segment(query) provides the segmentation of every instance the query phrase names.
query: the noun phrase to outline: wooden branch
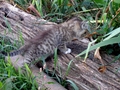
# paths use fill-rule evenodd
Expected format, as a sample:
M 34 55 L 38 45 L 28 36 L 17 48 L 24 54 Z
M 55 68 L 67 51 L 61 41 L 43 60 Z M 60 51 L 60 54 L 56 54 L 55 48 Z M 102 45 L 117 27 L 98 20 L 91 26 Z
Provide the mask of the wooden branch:
M 110 66 L 106 66 L 107 68 L 106 72 L 104 73 L 100 73 L 98 70 L 98 69 L 101 65 L 100 61 L 93 58 L 93 52 L 91 52 L 85 64 L 81 61 L 84 59 L 80 58 L 75 59 L 74 56 L 83 51 L 87 46 L 83 42 L 79 41 L 73 41 L 72 43 L 68 44 L 68 47 L 72 49 L 72 54 L 66 54 L 68 55 L 60 54 L 58 57 L 58 63 L 57 61 L 58 66 L 56 68 L 56 74 L 60 76 L 64 79 L 71 80 L 78 86 L 79 90 L 119 90 L 120 88 L 120 71 L 116 72 L 116 68 L 119 68 L 120 64 L 120 60 L 115 63 L 109 63 L 114 59 L 112 58 L 114 57 L 103 54 L 102 57 L 106 65 L 110 64 Z M 57 24 L 50 22 L 45 21 L 47 20 L 40 19 L 36 17 L 26 13 L 25 12 L 20 10 L 5 2 L 1 3 L 0 4 L 0 34 L 5 35 L 7 34 L 7 36 L 15 40 L 15 39 L 18 40 L 20 32 L 22 33 L 24 39 L 28 39 L 32 38 L 37 35 L 36 34 L 41 32 L 44 30 L 52 29 L 54 25 L 58 25 Z M 14 57 L 11 57 L 11 62 L 12 62 L 14 66 L 21 63 L 22 58 L 20 55 L 18 55 Z M 56 83 L 49 86 L 50 85 L 46 85 L 46 87 L 51 88 L 51 87 L 52 85 L 52 90 L 65 90 L 62 86 L 57 84 L 54 80 L 50 79 L 51 82 L 51 80 Z M 48 62 L 47 60 L 47 66 L 52 72 L 54 67 L 53 60 L 49 60 Z M 34 65 L 32 69 L 31 69 L 34 75 L 39 75 L 39 69 L 36 67 Z M 68 65 L 71 60 L 73 60 L 70 66 L 70 70 L 66 76 L 66 70 L 67 72 Z M 15 64 L 15 61 L 17 57 L 21 58 L 17 64 Z M 38 83 L 41 85 L 40 80 L 41 82 L 41 78 L 37 78 Z M 62 70 L 60 71 L 59 72 L 59 67 Z M 69 90 L 74 90 L 71 88 L 69 88 Z M 46 82 L 50 81 L 48 80 L 44 81 Z M 46 76 L 49 78 L 46 74 L 45 76 Z M 58 89 L 58 85 L 60 88 Z M 11 28 L 11 29 L 9 28 L 10 26 Z

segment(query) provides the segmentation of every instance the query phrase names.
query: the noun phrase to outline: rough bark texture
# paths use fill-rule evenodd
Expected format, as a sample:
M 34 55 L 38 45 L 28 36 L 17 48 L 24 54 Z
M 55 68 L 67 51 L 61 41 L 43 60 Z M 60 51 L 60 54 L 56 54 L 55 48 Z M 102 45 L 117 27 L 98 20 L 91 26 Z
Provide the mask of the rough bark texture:
M 86 48 L 86 44 L 82 43 L 84 42 L 76 41 L 71 42 L 73 43 L 68 44 L 68 48 L 69 46 L 72 50 L 72 54 L 68 54 L 66 55 L 62 54 L 58 55 L 58 59 L 56 71 L 57 71 L 56 73 L 64 79 L 71 80 L 78 86 L 79 90 L 120 90 L 120 71 L 116 72 L 116 69 L 119 68 L 120 64 L 119 60 L 115 63 L 111 63 L 114 57 L 103 54 L 102 55 L 103 60 L 106 65 L 110 64 L 110 66 L 106 66 L 107 68 L 105 72 L 103 73 L 99 72 L 98 69 L 101 65 L 100 61 L 95 59 L 94 60 L 93 54 L 95 53 L 91 52 L 88 58 L 85 65 L 82 61 L 84 59 L 80 58 L 75 59 L 74 56 L 75 56 L 81 52 Z M 9 4 L 4 2 L 5 3 L 0 2 L 0 34 L 3 35 L 5 34 L 3 33 L 8 33 L 4 35 L 6 35 L 11 38 L 16 40 L 20 37 L 19 33 L 21 30 L 24 39 L 26 39 L 33 38 L 36 34 L 41 32 L 44 30 L 52 29 L 54 25 L 57 25 L 54 23 L 45 21 L 45 20 L 37 18 L 18 9 L 14 7 Z M 65 90 L 64 88 L 60 86 L 57 84 L 52 84 L 50 87 L 50 85 L 46 86 L 48 85 L 45 86 L 51 89 L 49 90 Z M 47 60 L 47 67 L 52 71 L 54 67 L 53 60 L 49 60 L 48 62 Z M 34 66 L 32 69 L 32 71 L 34 75 L 38 75 L 39 69 L 38 69 Z M 68 65 L 71 60 L 73 60 L 71 64 L 70 65 L 70 70 L 66 76 L 66 70 L 67 72 Z M 14 66 L 14 59 L 19 58 L 17 57 L 22 58 L 21 56 L 17 56 L 11 59 L 11 60 Z M 40 85 L 41 78 L 37 78 L 37 79 Z M 74 90 L 71 88 L 69 88 L 69 90 Z M 11 31 L 10 32 L 9 25 L 11 29 Z M 18 65 L 20 62 L 19 60 Z M 45 81 L 46 82 L 50 80 Z M 53 82 L 57 83 L 54 81 L 53 81 Z M 60 87 L 59 89 L 58 86 Z

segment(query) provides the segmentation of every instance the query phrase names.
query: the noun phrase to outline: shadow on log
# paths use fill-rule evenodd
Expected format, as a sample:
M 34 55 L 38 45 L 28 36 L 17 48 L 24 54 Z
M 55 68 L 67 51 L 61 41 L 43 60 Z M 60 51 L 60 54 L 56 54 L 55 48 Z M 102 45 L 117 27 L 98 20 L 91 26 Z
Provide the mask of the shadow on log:
M 79 90 L 120 90 L 120 71 L 116 72 L 116 69 L 119 68 L 120 64 L 120 63 L 118 60 L 116 63 L 111 63 L 110 66 L 107 66 L 107 69 L 105 73 L 100 73 L 98 70 L 98 69 L 101 65 L 100 61 L 99 60 L 95 60 L 93 56 L 93 52 L 90 53 L 88 59 L 86 60 L 86 64 L 82 63 L 83 59 L 81 58 L 79 58 L 75 59 L 74 56 L 75 56 L 84 50 L 87 46 L 83 42 L 79 41 L 73 41 L 72 43 L 68 44 L 68 48 L 69 46 L 72 50 L 72 54 L 64 55 L 65 54 L 60 54 L 57 62 L 58 66 L 56 69 L 57 73 L 56 74 L 60 76 L 64 79 L 71 80 L 78 86 Z M 47 22 L 47 21 L 36 17 L 26 13 L 25 12 L 20 10 L 5 2 L 0 2 L 0 34 L 3 35 L 8 35 L 6 36 L 12 39 L 10 40 L 18 40 L 21 32 L 24 40 L 32 38 L 44 30 L 52 29 L 54 25 L 58 25 L 56 24 L 51 22 Z M 48 87 L 46 84 L 46 87 L 51 88 L 50 90 L 65 90 L 63 87 L 56 82 L 50 78 L 53 82 L 57 83 L 58 84 L 53 84 L 52 87 L 48 85 Z M 106 65 L 107 65 L 111 62 L 112 62 L 113 58 L 112 56 L 107 56 L 109 55 L 102 54 L 102 57 Z M 53 60 L 49 60 L 47 63 L 47 67 L 51 70 L 53 70 L 54 66 L 53 64 Z M 38 75 L 39 69 L 35 69 L 38 68 L 34 66 L 32 69 L 32 71 L 34 75 Z M 66 70 L 67 72 L 68 65 L 71 60 L 73 60 L 70 66 L 70 70 L 66 76 Z M 38 83 L 41 84 L 40 82 L 39 82 L 41 78 L 37 78 Z M 10 59 L 14 66 L 14 60 Z M 60 71 L 59 72 L 59 67 L 62 70 Z M 46 75 L 48 78 L 50 77 Z M 58 89 L 58 85 L 60 88 Z M 18 58 L 18 56 L 15 57 Z M 73 89 L 68 89 L 71 90 Z

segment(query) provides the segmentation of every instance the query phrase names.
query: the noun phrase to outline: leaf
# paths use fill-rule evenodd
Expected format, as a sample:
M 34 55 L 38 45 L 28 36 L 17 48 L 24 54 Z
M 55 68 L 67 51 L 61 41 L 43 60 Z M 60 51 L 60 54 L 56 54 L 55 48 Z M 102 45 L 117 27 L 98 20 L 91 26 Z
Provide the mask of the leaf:
M 88 44 L 88 46 L 86 50 L 86 54 L 83 62 L 85 63 L 88 56 L 88 55 L 90 48 L 91 45 L 97 41 L 95 40 L 91 42 Z
M 116 61 L 120 59 L 120 54 L 116 56 L 115 56 L 114 60 L 110 63 L 115 63 Z
M 49 84 L 55 84 L 55 82 L 46 82 Z
M 76 84 L 72 81 L 70 80 L 65 80 L 70 83 L 70 84 L 74 89 L 72 90 L 79 90 L 79 89 Z
M 99 51 L 100 48 L 98 47 L 95 52 L 94 54 L 94 58 L 101 59 L 101 57 Z
M 106 21 L 107 13 L 105 13 L 102 15 L 102 19 L 105 24 Z
M 65 74 L 67 76 L 69 74 L 71 63 L 74 61 L 72 60 L 71 60 L 68 65 L 67 70 Z
M 54 67 L 56 68 L 58 60 L 57 49 L 56 47 L 54 54 Z
M 120 43 L 120 36 L 116 37 L 115 37 L 101 42 L 96 44 L 95 45 L 90 47 L 89 51 L 91 51 L 99 47 L 105 46 L 110 44 L 119 43 Z M 77 57 L 78 57 L 85 54 L 87 50 L 84 50 L 83 52 L 76 56 Z
M 37 17 L 38 15 L 40 18 L 40 14 L 39 13 L 31 3 L 30 5 L 27 9 L 30 13 L 31 11 L 35 13 Z
M 113 0 L 114 2 L 119 4 L 120 2 L 120 0 Z
M 107 38 L 104 39 L 104 40 L 107 40 L 119 34 L 120 33 L 120 27 L 110 32 L 110 33 L 109 33 L 104 36 L 105 37 L 108 36 Z M 109 36 L 108 35 L 109 35 Z
M 104 73 L 106 70 L 106 66 L 102 66 L 100 67 L 99 67 L 98 71 L 102 73 Z
M 4 87 L 3 86 L 3 84 L 0 80 L 0 88 Z
M 104 64 L 99 51 L 100 49 L 100 47 L 98 47 L 95 52 L 94 54 L 94 58 L 95 58 L 99 59 L 103 66 Z
M 104 0 L 93 0 L 97 3 L 99 3 L 104 4 Z
M 12 80 L 12 78 L 7 78 L 5 82 L 6 83 L 5 86 L 5 90 L 13 90 L 13 86 L 11 85 L 13 85 Z

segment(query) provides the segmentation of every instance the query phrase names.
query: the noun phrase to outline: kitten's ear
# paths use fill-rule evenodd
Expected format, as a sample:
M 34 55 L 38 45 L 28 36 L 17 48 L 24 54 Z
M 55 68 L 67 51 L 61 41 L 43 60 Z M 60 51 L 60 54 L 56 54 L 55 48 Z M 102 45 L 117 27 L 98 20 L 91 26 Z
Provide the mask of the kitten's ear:
M 90 26 L 88 22 L 86 21 L 82 21 L 81 24 L 81 29 L 84 30 L 90 30 Z
M 68 27 L 68 23 L 66 22 L 64 22 L 64 26 Z
M 73 23 L 71 22 L 77 21 L 81 22 L 83 20 L 79 20 L 81 19 L 77 17 L 74 17 L 72 18 L 67 21 L 69 23 Z
M 63 28 L 64 27 L 69 27 L 69 24 L 66 22 L 65 22 L 61 24 Z

